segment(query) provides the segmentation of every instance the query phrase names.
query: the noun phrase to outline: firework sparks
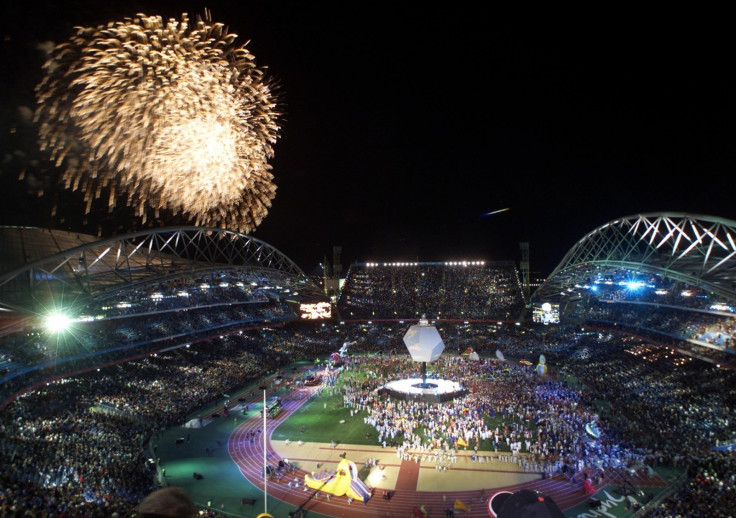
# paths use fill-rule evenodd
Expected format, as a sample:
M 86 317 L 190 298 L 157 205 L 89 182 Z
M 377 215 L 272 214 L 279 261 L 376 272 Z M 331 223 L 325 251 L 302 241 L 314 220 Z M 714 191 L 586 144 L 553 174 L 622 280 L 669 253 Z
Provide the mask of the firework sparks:
M 36 90 L 38 105 L 36 116 L 42 148 L 49 151 L 52 158 L 62 169 L 66 189 L 83 190 L 88 213 L 94 200 L 106 197 L 110 210 L 120 201 L 134 208 L 142 220 L 163 209 L 184 214 L 199 225 L 217 226 L 247 233 L 253 231 L 267 214 L 276 190 L 268 160 L 273 157 L 273 147 L 279 135 L 279 115 L 272 85 L 245 46 L 234 46 L 236 35 L 228 33 L 223 24 L 213 23 L 208 11 L 203 19 L 198 17 L 193 26 L 185 13 L 180 20 L 140 15 L 93 28 L 79 27 L 69 41 L 55 47 L 44 67 L 45 77 Z

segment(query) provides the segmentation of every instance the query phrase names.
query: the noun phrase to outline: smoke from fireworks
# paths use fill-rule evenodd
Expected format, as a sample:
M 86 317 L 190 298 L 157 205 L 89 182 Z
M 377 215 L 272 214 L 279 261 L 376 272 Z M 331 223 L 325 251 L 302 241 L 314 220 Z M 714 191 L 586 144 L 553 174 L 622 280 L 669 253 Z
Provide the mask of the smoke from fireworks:
M 267 213 L 276 190 L 268 161 L 279 134 L 279 115 L 272 85 L 245 46 L 232 45 L 237 36 L 229 33 L 223 24 L 212 23 L 208 12 L 191 26 L 187 15 L 164 22 L 160 16 L 140 15 L 93 28 L 79 27 L 68 42 L 56 46 L 44 67 L 45 77 L 36 89 L 38 103 L 37 114 L 41 144 L 62 169 L 66 189 L 83 190 L 88 213 L 95 199 L 106 196 L 110 210 L 120 201 L 132 207 L 145 223 L 147 216 L 164 208 L 188 216 L 198 225 L 217 226 L 247 233 L 255 230 Z

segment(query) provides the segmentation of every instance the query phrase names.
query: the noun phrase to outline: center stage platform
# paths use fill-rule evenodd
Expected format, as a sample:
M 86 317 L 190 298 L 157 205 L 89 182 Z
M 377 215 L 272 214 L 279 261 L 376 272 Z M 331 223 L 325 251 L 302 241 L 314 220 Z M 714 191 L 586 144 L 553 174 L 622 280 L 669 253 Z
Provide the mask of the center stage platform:
M 422 378 L 410 378 L 412 379 L 397 380 L 389 382 L 379 389 L 380 392 L 396 399 L 418 401 L 434 403 L 450 401 L 463 395 L 467 392 L 460 383 L 443 379 L 426 379 L 424 386 Z

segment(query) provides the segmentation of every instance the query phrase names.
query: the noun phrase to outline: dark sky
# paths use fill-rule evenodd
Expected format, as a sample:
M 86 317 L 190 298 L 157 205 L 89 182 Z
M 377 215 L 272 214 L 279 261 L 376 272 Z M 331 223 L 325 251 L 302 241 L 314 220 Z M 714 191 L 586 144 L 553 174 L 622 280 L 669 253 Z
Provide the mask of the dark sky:
M 46 204 L 29 193 L 28 181 L 17 181 L 18 170 L 42 155 L 34 154 L 33 126 L 22 122 L 23 107 L 34 109 L 33 88 L 40 77 L 39 41 L 67 39 L 74 25 L 94 25 L 140 12 L 178 17 L 184 10 L 194 15 L 209 7 L 215 20 L 229 25 L 281 85 L 285 116 L 272 164 L 278 191 L 269 215 L 253 235 L 280 249 L 309 272 L 338 245 L 343 247 L 343 265 L 364 260 L 520 259 L 519 242 L 530 242 L 531 268 L 547 275 L 572 245 L 587 232 L 617 217 L 646 212 L 689 212 L 736 220 L 734 165 L 734 123 L 733 38 L 724 15 L 691 13 L 658 15 L 595 13 L 511 15 L 460 1 L 433 7 L 399 5 L 395 2 L 337 3 L 263 1 L 215 2 L 96 2 L 63 0 L 15 4 L 2 21 L 3 95 L 0 176 L 0 225 L 28 224 L 85 230 L 72 204 L 64 205 L 56 217 L 49 217 Z M 136 225 L 127 215 L 106 216 L 107 225 L 122 232 Z M 35 161 L 29 166 L 39 175 L 50 167 Z M 511 210 L 487 217 L 482 214 L 504 208 Z

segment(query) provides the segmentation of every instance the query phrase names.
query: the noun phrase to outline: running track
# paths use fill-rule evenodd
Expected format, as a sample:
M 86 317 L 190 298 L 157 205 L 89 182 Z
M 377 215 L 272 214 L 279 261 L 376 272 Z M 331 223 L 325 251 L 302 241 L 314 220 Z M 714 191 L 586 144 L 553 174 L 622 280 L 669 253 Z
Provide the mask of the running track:
M 441 493 L 400 489 L 401 483 L 397 482 L 397 489 L 392 491 L 393 495 L 389 502 L 381 497 L 382 490 L 377 490 L 375 496 L 365 504 L 358 502 L 348 503 L 345 497 L 334 497 L 328 501 L 314 490 L 304 491 L 303 485 L 305 470 L 297 469 L 282 482 L 268 481 L 268 494 L 296 507 L 334 517 L 354 517 L 358 518 L 381 517 L 411 517 L 414 508 L 423 504 L 431 517 L 443 517 L 447 509 L 458 499 L 470 507 L 470 511 L 461 515 L 467 517 L 488 517 L 486 499 L 498 489 L 513 491 L 523 488 L 537 490 L 549 496 L 564 510 L 584 502 L 590 497 L 583 492 L 579 483 L 572 483 L 560 476 L 488 490 L 483 494 L 478 490 Z M 231 435 L 228 444 L 229 453 L 245 478 L 263 491 L 263 439 L 261 433 L 263 421 L 261 416 L 255 415 L 237 427 Z M 274 465 L 278 463 L 279 457 L 270 444 L 271 435 L 275 429 L 306 401 L 306 397 L 300 400 L 283 398 L 282 411 L 277 418 L 268 420 L 267 441 L 269 464 Z M 628 479 L 638 487 L 653 487 L 660 488 L 666 485 L 662 479 L 632 476 Z M 622 484 L 620 479 L 611 478 L 615 474 L 606 474 L 601 486 Z M 285 482 L 299 478 L 300 487 L 289 487 Z M 253 443 L 248 437 L 250 432 L 257 432 Z M 260 401 L 257 397 L 248 403 L 257 405 Z

